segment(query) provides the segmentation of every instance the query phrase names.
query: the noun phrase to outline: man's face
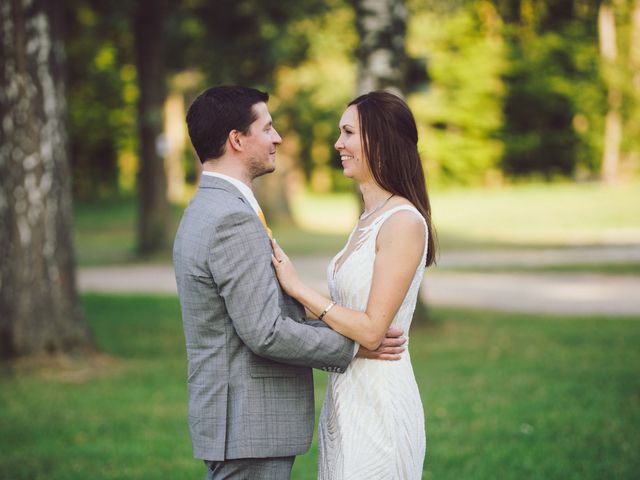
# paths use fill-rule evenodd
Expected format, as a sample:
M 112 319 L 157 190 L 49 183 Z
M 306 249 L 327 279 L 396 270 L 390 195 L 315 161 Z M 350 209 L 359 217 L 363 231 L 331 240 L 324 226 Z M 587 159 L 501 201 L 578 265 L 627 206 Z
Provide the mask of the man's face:
M 249 174 L 252 179 L 265 174 L 275 171 L 276 148 L 283 140 L 272 125 L 272 119 L 267 107 L 266 103 L 261 102 L 253 105 L 253 110 L 257 118 L 251 125 L 247 135 L 242 135 L 247 154 L 247 163 Z

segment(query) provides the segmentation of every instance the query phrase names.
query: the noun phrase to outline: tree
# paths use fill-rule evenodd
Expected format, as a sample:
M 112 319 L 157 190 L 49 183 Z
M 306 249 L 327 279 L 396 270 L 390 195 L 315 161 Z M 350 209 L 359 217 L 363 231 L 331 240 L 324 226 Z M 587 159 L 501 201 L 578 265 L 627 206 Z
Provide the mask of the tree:
M 167 196 L 167 180 L 164 165 L 162 131 L 163 133 L 163 111 L 166 94 L 163 39 L 166 10 L 166 1 L 147 0 L 139 0 L 134 20 L 135 52 L 139 88 L 138 117 L 140 163 L 138 183 L 139 210 L 138 223 L 138 249 L 141 254 L 150 254 L 166 246 L 168 235 L 169 206 Z
M 607 99 L 607 112 L 605 122 L 604 143 L 603 156 L 601 166 L 601 178 L 606 182 L 611 183 L 617 179 L 620 160 L 620 148 L 622 137 L 622 118 L 621 113 L 622 93 L 617 84 L 615 76 L 618 51 L 616 37 L 616 26 L 614 8 L 613 4 L 606 2 L 602 2 L 598 12 L 598 24 L 600 52 L 604 66 L 608 92 Z
M 425 83 L 426 79 L 426 71 L 424 63 L 411 58 L 407 54 L 405 47 L 408 11 L 405 0 L 351 0 L 355 10 L 356 26 L 360 40 L 356 53 L 358 68 L 358 78 L 357 93 L 362 94 L 373 90 L 388 89 L 401 93 L 408 93 L 416 84 Z
M 503 124 L 504 83 L 501 79 L 507 65 L 501 19 L 494 5 L 488 0 L 469 2 L 462 6 L 428 0 L 413 0 L 407 47 L 410 52 L 428 58 L 430 83 L 426 94 L 413 95 L 410 100 L 421 132 L 419 148 L 424 155 L 431 185 L 457 184 L 500 183 L 502 177 L 498 167 L 502 156 L 503 144 L 499 137 Z
M 573 125 L 574 118 L 578 112 L 577 100 L 573 91 L 585 75 L 577 64 L 575 52 L 585 36 L 581 30 L 583 26 L 577 19 L 576 7 L 573 1 L 561 1 L 525 0 L 509 2 L 496 1 L 505 22 L 505 34 L 509 47 L 509 66 L 505 75 L 506 92 L 503 110 L 505 122 L 501 136 L 505 145 L 502 166 L 505 172 L 513 176 L 521 176 L 541 174 L 548 179 L 558 175 L 573 175 L 579 160 L 580 139 Z
M 3 257 L 0 266 L 0 359 L 30 355 L 85 351 L 92 347 L 92 341 L 78 303 L 74 271 L 74 253 L 72 241 L 71 180 L 67 151 L 64 57 L 61 32 L 61 2 L 57 0 L 35 0 L 29 3 L 12 0 L 1 3 L 0 22 L 3 34 L 0 40 L 0 111 L 2 126 L 0 134 L 0 249 Z
M 130 192 L 135 188 L 134 167 L 137 144 L 136 125 L 136 101 L 137 97 L 136 74 L 133 57 L 133 37 L 131 29 L 132 6 L 122 0 L 99 2 L 92 0 L 65 0 L 65 46 L 66 56 L 69 146 L 73 176 L 73 199 L 83 201 L 112 197 L 118 194 L 121 187 Z
M 640 164 L 640 0 L 635 0 L 631 8 L 631 12 L 629 40 L 630 48 L 629 55 L 630 83 L 630 96 L 633 101 L 629 102 L 630 109 L 627 118 L 625 135 L 629 140 L 633 139 L 629 154 L 628 155 L 630 163 Z
M 610 41 L 615 39 L 616 59 L 607 60 L 601 55 L 604 82 L 607 89 L 607 111 L 605 133 L 605 146 L 617 144 L 612 141 L 607 142 L 610 116 L 614 127 L 619 127 L 619 150 L 617 168 L 611 168 L 613 175 L 606 175 L 605 164 L 606 156 L 603 155 L 603 163 L 600 176 L 606 181 L 620 180 L 638 171 L 640 164 L 640 0 L 616 0 L 604 4 L 611 10 L 612 18 L 608 18 L 610 31 L 613 27 L 615 33 L 609 33 Z M 616 120 L 620 121 L 618 125 L 614 125 Z

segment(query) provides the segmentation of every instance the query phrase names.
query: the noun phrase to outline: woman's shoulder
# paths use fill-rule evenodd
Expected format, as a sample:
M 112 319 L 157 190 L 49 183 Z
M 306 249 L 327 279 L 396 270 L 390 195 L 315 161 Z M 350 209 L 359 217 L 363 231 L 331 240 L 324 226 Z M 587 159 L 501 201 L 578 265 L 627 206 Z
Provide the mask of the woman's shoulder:
M 399 265 L 406 260 L 407 265 L 412 265 L 420 259 L 424 252 L 427 238 L 426 224 L 421 214 L 411 203 L 407 201 L 394 206 L 386 211 L 386 216 L 377 233 L 376 242 L 376 253 L 385 252 Z
M 424 237 L 425 229 L 425 221 L 422 215 L 411 202 L 401 197 L 381 215 L 382 222 L 378 236 L 383 240 L 387 237 L 397 238 L 413 242 Z

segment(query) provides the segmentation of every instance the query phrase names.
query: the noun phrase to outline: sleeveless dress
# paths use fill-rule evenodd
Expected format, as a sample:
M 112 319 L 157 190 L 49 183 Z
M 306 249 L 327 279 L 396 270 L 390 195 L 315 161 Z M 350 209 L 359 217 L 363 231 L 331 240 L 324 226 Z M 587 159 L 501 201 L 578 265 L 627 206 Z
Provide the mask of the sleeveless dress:
M 319 465 L 318 480 L 413 480 L 421 478 L 426 445 L 423 408 L 407 348 L 399 361 L 384 361 L 355 358 L 343 374 L 330 373 L 319 424 Z M 355 228 L 343 250 L 333 258 L 328 267 L 328 281 L 331 298 L 339 305 L 359 311 L 366 309 L 372 279 L 377 235 L 384 221 L 400 210 L 414 211 L 424 222 L 423 216 L 412 206 L 402 205 L 384 212 L 369 225 L 361 229 Z M 410 287 L 391 325 L 402 329 L 408 335 L 424 270 L 427 242 L 425 237 L 425 250 Z M 357 231 L 360 236 L 355 248 L 346 258 L 342 258 Z M 341 265 L 335 270 L 338 260 Z

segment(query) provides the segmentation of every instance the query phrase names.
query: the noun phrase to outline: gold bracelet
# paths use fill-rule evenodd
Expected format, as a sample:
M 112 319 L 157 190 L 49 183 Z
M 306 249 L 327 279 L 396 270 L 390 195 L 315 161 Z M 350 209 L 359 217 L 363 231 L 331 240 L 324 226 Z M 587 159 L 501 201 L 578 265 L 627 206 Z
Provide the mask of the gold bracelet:
M 319 314 L 318 320 L 322 320 L 327 313 L 331 310 L 336 303 L 335 302 L 331 302 L 324 310 L 320 315 Z

